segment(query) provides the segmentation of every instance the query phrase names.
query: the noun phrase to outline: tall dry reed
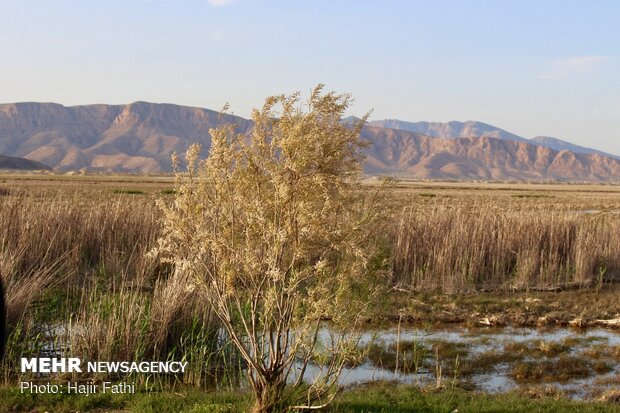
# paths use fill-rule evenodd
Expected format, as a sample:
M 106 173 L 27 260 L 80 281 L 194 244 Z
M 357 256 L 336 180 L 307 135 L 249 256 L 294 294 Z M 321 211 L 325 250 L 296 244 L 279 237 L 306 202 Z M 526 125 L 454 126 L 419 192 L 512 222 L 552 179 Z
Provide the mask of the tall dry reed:
M 6 286 L 9 330 L 9 351 L 2 369 L 5 379 L 13 379 L 19 369 L 17 363 L 19 357 L 54 352 L 87 360 L 133 360 L 182 358 L 181 347 L 187 352 L 217 353 L 218 326 L 198 295 L 170 273 L 168 269 L 147 256 L 159 234 L 159 213 L 153 199 L 90 191 L 68 193 L 25 193 L 0 196 L 0 276 Z M 206 379 L 204 372 L 217 367 L 217 356 L 192 359 L 192 374 L 182 379 L 201 385 Z
M 567 211 L 544 211 L 512 208 L 482 200 L 472 204 L 460 204 L 451 200 L 441 200 L 422 209 L 413 206 L 404 209 L 397 219 L 393 236 L 393 282 L 403 287 L 418 290 L 437 290 L 451 293 L 484 289 L 520 289 L 577 286 L 587 286 L 599 280 L 602 273 L 607 279 L 617 276 L 620 271 L 620 217 L 616 214 L 589 214 Z
M 181 380 L 197 384 L 208 382 L 213 369 L 223 365 L 239 367 L 239 359 L 226 341 L 201 297 L 183 280 L 174 277 L 168 269 L 147 257 L 160 233 L 159 213 L 152 196 L 91 189 L 82 190 L 8 191 L 0 194 L 0 274 L 6 286 L 10 328 L 9 353 L 0 370 L 6 379 L 14 379 L 18 357 L 48 351 L 52 347 L 88 359 L 126 360 L 184 358 L 191 363 L 190 373 Z M 592 285 L 607 279 L 620 278 L 620 215 L 612 213 L 591 214 L 571 212 L 565 204 L 553 199 L 526 199 L 497 196 L 491 199 L 426 197 L 397 213 L 394 219 L 388 248 L 393 264 L 393 283 L 412 290 L 456 292 L 492 289 L 517 289 Z

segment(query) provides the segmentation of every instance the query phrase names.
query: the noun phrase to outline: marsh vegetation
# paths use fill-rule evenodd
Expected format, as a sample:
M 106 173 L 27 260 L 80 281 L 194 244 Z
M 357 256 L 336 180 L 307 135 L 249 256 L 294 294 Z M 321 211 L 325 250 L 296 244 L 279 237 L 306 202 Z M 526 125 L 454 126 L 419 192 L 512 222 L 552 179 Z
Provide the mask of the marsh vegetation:
M 395 358 L 399 354 L 398 377 L 408 377 L 401 383 L 421 389 L 437 387 L 437 371 L 441 365 L 441 387 L 453 391 L 518 391 L 521 397 L 577 397 L 601 399 L 618 383 L 618 350 L 614 330 L 585 334 L 564 329 L 561 338 L 552 340 L 545 333 L 519 342 L 492 339 L 479 326 L 595 326 L 598 320 L 612 320 L 620 315 L 620 301 L 617 286 L 618 268 L 620 189 L 613 186 L 401 183 L 389 190 L 385 201 L 393 205 L 385 252 L 394 267 L 393 278 L 385 280 L 386 300 L 368 315 L 368 329 L 382 326 L 393 332 L 400 319 L 402 331 L 397 354 L 394 341 L 374 343 L 358 365 L 375 372 L 369 379 L 394 380 Z M 0 181 L 0 271 L 7 287 L 10 333 L 9 353 L 2 366 L 3 383 L 11 386 L 19 378 L 17 356 L 55 351 L 79 354 L 86 359 L 176 359 L 184 357 L 191 363 L 187 375 L 171 377 L 134 377 L 151 388 L 186 385 L 222 389 L 243 387 L 242 373 L 247 366 L 202 300 L 173 279 L 169 265 L 150 260 L 146 254 L 161 234 L 160 211 L 155 205 L 156 199 L 171 200 L 173 179 L 100 176 L 56 177 L 4 175 Z M 460 332 L 457 339 L 427 337 L 414 343 L 405 331 L 428 331 L 428 324 L 445 325 Z M 493 340 L 495 347 L 473 352 L 468 341 Z M 509 388 L 488 388 L 480 377 L 510 382 Z M 588 382 L 586 393 L 573 392 L 569 385 Z M 514 197 L 522 193 L 545 194 L 532 197 Z M 607 335 L 607 340 L 592 339 Z

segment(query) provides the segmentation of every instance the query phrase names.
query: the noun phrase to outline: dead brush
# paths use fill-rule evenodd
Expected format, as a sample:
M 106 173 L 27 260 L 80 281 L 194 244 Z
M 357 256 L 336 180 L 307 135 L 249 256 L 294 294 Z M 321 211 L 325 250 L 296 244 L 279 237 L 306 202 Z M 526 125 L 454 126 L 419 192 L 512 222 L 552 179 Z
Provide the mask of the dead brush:
M 6 316 L 6 321 L 10 332 L 12 327 L 16 325 L 33 302 L 42 297 L 47 290 L 55 287 L 61 284 L 71 272 L 66 267 L 62 256 L 47 265 L 36 265 L 21 272 L 16 270 L 16 265 L 25 251 L 23 250 L 12 252 L 6 250 L 0 249 L 0 278 L 5 288 Z
M 20 366 L 15 365 L 21 354 L 36 356 L 42 352 L 59 351 L 69 356 L 79 355 L 86 360 L 126 360 L 183 358 L 178 349 L 207 356 L 192 361 L 194 371 L 205 371 L 214 367 L 220 360 L 206 353 L 217 350 L 217 335 L 204 333 L 188 339 L 188 327 L 200 332 L 217 330 L 217 326 L 203 305 L 199 305 L 185 284 L 171 275 L 167 268 L 145 255 L 154 245 L 160 229 L 159 214 L 152 199 L 132 199 L 130 203 L 120 195 L 101 194 L 92 189 L 83 191 L 12 191 L 13 195 L 0 198 L 0 274 L 6 288 L 10 346 L 12 350 L 1 367 L 6 380 L 13 379 Z M 191 378 L 192 384 L 203 385 L 205 375 Z
M 568 211 L 550 210 L 545 213 L 537 210 L 518 209 L 510 205 L 499 205 L 491 201 L 479 200 L 470 204 L 440 200 L 423 208 L 413 206 L 404 208 L 395 221 L 393 261 L 393 283 L 414 290 L 437 290 L 451 293 L 484 289 L 530 289 L 556 287 L 589 286 L 593 283 L 603 267 L 610 273 L 618 273 L 620 269 L 620 218 L 611 215 L 587 216 Z
M 120 199 L 93 198 L 87 201 L 82 197 L 94 195 L 75 195 L 66 197 L 24 193 L 18 196 L 3 198 L 0 204 L 0 248 L 12 256 L 12 268 L 18 273 L 24 273 L 36 266 L 43 268 L 50 267 L 61 258 L 64 264 L 79 280 L 89 273 L 105 271 L 111 275 L 120 273 L 125 270 L 138 275 L 147 263 L 145 254 L 152 246 L 159 232 L 158 214 L 154 207 L 138 202 L 127 203 Z

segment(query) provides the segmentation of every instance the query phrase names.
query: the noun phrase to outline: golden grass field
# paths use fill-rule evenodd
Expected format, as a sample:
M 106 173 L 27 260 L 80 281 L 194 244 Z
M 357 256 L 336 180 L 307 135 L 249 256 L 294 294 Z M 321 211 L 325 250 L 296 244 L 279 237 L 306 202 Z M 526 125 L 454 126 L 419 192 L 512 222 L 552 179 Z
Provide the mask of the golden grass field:
M 620 185 L 548 184 L 401 181 L 386 190 L 384 205 L 392 215 L 386 231 L 386 252 L 391 258 L 393 273 L 390 283 L 406 290 L 458 293 L 486 290 L 519 290 L 602 286 L 605 282 L 620 279 Z M 18 174 L 0 174 L 0 202 L 2 229 L 3 253 L 19 257 L 22 269 L 35 265 L 49 266 L 68 253 L 80 255 L 68 271 L 86 273 L 102 265 L 109 271 L 135 272 L 158 234 L 158 216 L 157 199 L 172 200 L 174 192 L 174 176 Z M 376 185 L 377 180 L 369 179 L 365 184 L 370 188 Z
M 620 185 L 548 184 L 401 181 L 385 191 L 385 206 L 392 214 L 387 233 L 387 248 L 392 259 L 394 274 L 391 283 L 416 290 L 439 290 L 452 293 L 483 289 L 518 289 L 575 286 L 591 286 L 595 281 L 614 280 L 620 276 Z M 2 234 L 4 242 L 27 239 L 32 250 L 34 241 L 19 231 L 28 230 L 32 237 L 52 246 L 57 242 L 45 238 L 46 231 L 56 239 L 62 235 L 78 241 L 71 250 L 81 243 L 77 237 L 85 222 L 104 231 L 109 220 L 100 214 L 115 212 L 115 218 L 134 223 L 123 236 L 130 234 L 141 241 L 131 249 L 146 251 L 157 234 L 157 199 L 173 199 L 174 176 L 96 175 L 0 174 L 0 208 L 4 208 L 5 229 L 12 228 L 11 233 Z M 129 245 L 116 245 L 113 232 L 105 245 L 115 252 Z M 51 218 L 66 226 L 49 228 Z M 376 180 L 370 179 L 365 182 L 369 188 L 375 186 Z M 28 218 L 28 226 L 21 225 L 20 220 Z M 38 222 L 45 223 L 43 228 L 35 228 Z M 100 250 L 102 245 L 90 245 Z M 111 251 L 101 251 L 105 257 Z M 57 250 L 57 255 L 68 251 Z M 34 261 L 42 258 L 31 256 Z

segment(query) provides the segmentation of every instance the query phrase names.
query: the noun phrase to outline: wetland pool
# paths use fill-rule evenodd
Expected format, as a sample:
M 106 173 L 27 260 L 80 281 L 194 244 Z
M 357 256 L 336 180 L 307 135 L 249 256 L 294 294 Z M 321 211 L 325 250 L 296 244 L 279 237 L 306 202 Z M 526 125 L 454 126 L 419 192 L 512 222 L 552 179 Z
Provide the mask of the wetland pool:
M 576 399 L 593 399 L 608 391 L 620 388 L 620 332 L 603 329 L 575 330 L 564 328 L 542 329 L 504 327 L 500 328 L 472 328 L 448 326 L 444 328 L 421 329 L 408 327 L 381 329 L 363 332 L 359 346 L 367 349 L 367 353 L 358 364 L 346 367 L 339 380 L 342 386 L 348 387 L 370 382 L 382 381 L 421 386 L 453 386 L 490 393 L 500 393 L 514 390 L 543 389 L 546 393 L 559 394 Z M 311 369 L 307 373 L 309 380 L 316 372 Z M 330 331 L 324 330 L 321 335 L 328 336 Z

